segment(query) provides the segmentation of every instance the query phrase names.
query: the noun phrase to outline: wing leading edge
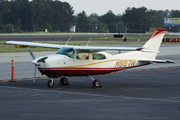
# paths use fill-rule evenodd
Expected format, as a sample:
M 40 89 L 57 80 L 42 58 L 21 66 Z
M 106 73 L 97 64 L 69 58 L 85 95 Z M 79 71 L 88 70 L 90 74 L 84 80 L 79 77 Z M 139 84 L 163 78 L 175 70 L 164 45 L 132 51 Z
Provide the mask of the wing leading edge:
M 8 41 L 3 44 L 14 45 L 18 45 L 31 46 L 39 47 L 48 48 L 58 49 L 64 46 L 65 45 L 48 44 L 42 43 L 25 42 L 15 41 Z

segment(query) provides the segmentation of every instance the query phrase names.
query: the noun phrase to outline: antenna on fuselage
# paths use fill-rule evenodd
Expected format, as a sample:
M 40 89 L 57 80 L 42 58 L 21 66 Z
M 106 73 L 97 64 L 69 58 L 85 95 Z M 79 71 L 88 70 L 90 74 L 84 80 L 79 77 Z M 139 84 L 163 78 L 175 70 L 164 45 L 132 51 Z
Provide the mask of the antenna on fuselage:
M 70 37 L 66 43 L 65 45 L 67 45 L 70 40 L 72 36 L 70 36 Z
M 92 35 L 86 45 L 86 47 L 87 47 L 89 43 L 92 38 Z

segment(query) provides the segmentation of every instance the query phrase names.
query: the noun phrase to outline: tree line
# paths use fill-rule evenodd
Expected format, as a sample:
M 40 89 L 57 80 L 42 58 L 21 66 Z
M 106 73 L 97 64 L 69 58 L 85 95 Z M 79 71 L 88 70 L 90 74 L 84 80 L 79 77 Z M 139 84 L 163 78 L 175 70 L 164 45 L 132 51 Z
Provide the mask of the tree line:
M 145 7 L 136 8 L 134 7 L 131 8 L 129 6 L 122 15 L 120 14 L 116 15 L 110 10 L 105 14 L 100 16 L 96 13 L 92 13 L 89 17 L 84 10 L 76 15 L 74 13 L 73 6 L 66 2 L 62 2 L 58 0 L 52 1 L 54 0 L 31 0 L 33 1 L 25 0 L 0 0 L 0 33 L 13 32 L 30 32 L 43 31 L 47 28 L 49 32 L 62 32 L 69 31 L 70 25 L 76 25 L 76 32 L 100 32 L 133 33 L 143 33 L 149 31 L 150 28 L 155 28 L 157 27 L 166 29 L 173 32 L 177 32 L 179 28 L 175 26 L 169 27 L 164 26 L 164 18 L 168 18 L 173 17 L 180 18 L 180 10 L 172 10 L 171 11 L 167 10 L 163 11 L 164 10 L 149 10 Z

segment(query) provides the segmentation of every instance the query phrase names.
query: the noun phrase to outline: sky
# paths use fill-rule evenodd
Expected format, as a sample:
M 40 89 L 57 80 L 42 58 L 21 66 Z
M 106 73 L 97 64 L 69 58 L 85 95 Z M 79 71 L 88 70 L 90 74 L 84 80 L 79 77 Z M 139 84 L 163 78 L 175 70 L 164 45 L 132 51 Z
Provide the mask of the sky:
M 74 11 L 75 11 L 75 15 L 76 15 L 84 10 L 88 16 L 89 15 L 92 13 L 96 13 L 100 16 L 106 14 L 110 9 L 115 15 L 122 14 L 123 14 L 128 7 L 134 7 L 138 8 L 143 6 L 147 8 L 147 9 L 158 10 L 167 10 L 165 9 L 174 10 L 180 10 L 180 1 L 178 0 L 59 0 L 62 2 L 67 2 L 72 6 Z

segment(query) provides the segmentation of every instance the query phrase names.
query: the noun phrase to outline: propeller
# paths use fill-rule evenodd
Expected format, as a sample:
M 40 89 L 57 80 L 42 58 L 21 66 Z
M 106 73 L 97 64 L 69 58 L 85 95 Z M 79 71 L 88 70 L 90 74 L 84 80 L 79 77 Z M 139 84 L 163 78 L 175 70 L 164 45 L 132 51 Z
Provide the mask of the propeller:
M 33 82 L 35 82 L 36 70 L 36 69 L 37 68 L 35 64 L 35 68 L 34 75 Z
M 30 54 L 33 59 L 34 61 L 35 59 L 35 57 L 31 50 L 30 50 L 28 46 L 27 48 Z
M 34 61 L 35 59 L 35 57 L 31 50 L 30 50 L 28 46 L 27 48 L 30 54 L 33 59 Z M 36 71 L 37 65 L 35 65 L 34 77 L 33 82 L 35 82 Z

